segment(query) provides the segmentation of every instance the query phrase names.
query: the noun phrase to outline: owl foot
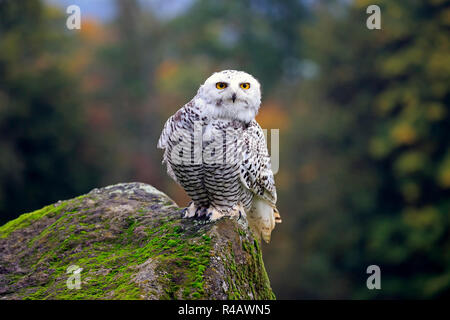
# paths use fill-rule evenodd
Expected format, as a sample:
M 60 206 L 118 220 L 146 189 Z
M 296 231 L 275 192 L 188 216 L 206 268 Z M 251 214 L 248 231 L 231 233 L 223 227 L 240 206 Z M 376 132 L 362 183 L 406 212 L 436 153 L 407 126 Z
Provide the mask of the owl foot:
M 208 222 L 211 222 L 216 221 L 225 216 L 227 215 L 222 212 L 222 211 L 212 206 L 210 206 L 207 210 L 206 219 L 207 217 Z
M 189 205 L 184 209 L 183 210 L 183 218 L 191 218 L 195 216 L 196 208 L 193 201 L 191 201 Z
M 227 212 L 223 212 L 223 211 L 212 206 L 210 206 L 207 210 L 207 214 L 206 216 L 208 221 L 211 222 L 215 221 L 223 217 L 233 217 L 238 219 L 238 220 L 246 216 L 245 211 L 242 205 L 243 204 L 238 203 L 240 204 L 235 205 L 232 209 Z
M 206 216 L 207 210 L 207 208 L 199 206 L 198 207 L 196 206 L 195 205 L 193 201 L 191 201 L 188 207 L 185 208 L 183 212 L 183 218 L 200 218 Z
M 229 214 L 229 216 L 234 217 L 236 217 L 238 220 L 242 218 L 242 217 L 246 217 L 246 214 L 243 205 L 240 203 L 238 203 L 232 208 Z

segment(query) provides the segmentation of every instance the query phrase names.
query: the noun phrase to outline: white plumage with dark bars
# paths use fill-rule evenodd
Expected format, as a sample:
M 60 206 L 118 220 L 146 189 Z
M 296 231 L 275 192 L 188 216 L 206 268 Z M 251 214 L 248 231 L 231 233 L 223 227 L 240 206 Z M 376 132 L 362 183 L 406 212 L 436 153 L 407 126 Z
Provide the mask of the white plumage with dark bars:
M 203 219 L 213 221 L 225 216 L 234 216 L 246 218 L 257 237 L 262 237 L 266 242 L 270 241 L 271 233 L 277 222 L 282 222 L 276 206 L 277 196 L 271 164 L 263 131 L 255 119 L 261 104 L 261 92 L 259 82 L 251 75 L 242 71 L 226 70 L 212 74 L 199 89 L 194 98 L 169 118 L 165 125 L 158 142 L 158 148 L 165 149 L 163 161 L 167 166 L 167 173 L 183 187 L 192 200 L 183 217 Z

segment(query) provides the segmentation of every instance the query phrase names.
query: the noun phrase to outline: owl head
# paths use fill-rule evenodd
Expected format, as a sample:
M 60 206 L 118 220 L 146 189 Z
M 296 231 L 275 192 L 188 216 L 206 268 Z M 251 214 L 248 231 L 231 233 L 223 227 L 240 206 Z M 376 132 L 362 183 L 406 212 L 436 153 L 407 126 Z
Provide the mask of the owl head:
M 252 76 L 246 72 L 233 70 L 225 70 L 211 75 L 198 90 L 197 97 L 203 100 L 205 104 L 203 111 L 207 116 L 218 119 L 239 120 L 248 123 L 254 119 L 259 109 L 261 101 L 260 83 Z

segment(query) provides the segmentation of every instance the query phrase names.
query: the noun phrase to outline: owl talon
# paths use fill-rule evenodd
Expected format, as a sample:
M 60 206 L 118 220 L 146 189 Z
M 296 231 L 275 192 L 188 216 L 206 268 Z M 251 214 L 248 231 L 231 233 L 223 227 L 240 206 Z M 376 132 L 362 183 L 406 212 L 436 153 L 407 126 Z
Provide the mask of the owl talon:
M 225 216 L 221 211 L 213 207 L 209 207 L 211 208 L 208 208 L 206 218 L 207 216 L 207 221 L 210 222 L 216 221 Z
M 186 207 L 183 211 L 183 218 L 191 218 L 195 217 L 196 211 L 197 213 L 198 208 L 196 208 L 194 202 L 191 201 L 191 202 L 188 207 Z
M 239 203 L 233 207 L 229 215 L 233 217 L 237 217 L 237 220 L 239 220 L 244 216 L 246 216 L 245 213 L 244 209 L 241 203 Z
M 195 216 L 197 218 L 201 218 L 205 216 L 206 216 L 207 212 L 207 208 L 203 207 L 199 207 L 196 209 Z

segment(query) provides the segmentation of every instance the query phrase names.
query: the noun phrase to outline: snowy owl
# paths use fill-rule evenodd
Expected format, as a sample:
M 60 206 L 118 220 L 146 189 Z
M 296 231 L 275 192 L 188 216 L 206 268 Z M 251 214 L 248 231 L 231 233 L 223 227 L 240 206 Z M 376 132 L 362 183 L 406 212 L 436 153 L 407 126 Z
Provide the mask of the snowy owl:
M 180 184 L 192 199 L 184 214 L 184 218 L 199 218 L 213 221 L 225 216 L 245 216 L 257 237 L 269 242 L 275 223 L 282 222 L 276 206 L 277 196 L 271 164 L 263 131 L 255 119 L 261 103 L 260 83 L 250 74 L 241 71 L 225 70 L 211 75 L 199 89 L 194 98 L 171 116 L 165 124 L 158 142 L 158 148 L 165 149 L 163 160 L 167 167 L 167 172 L 176 182 Z

